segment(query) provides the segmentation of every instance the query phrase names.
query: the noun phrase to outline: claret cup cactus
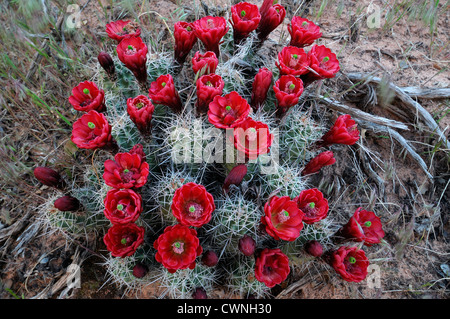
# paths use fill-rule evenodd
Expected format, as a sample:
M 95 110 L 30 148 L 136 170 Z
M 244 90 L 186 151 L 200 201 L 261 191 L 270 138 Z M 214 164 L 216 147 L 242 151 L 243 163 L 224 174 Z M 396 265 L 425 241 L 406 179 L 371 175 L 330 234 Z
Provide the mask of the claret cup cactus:
M 322 34 L 318 25 L 301 17 L 293 17 L 288 28 L 291 38 L 279 45 L 276 52 L 262 59 L 258 52 L 275 29 L 285 23 L 286 10 L 281 3 L 265 0 L 261 7 L 243 2 L 228 9 L 228 19 L 221 16 L 204 16 L 193 22 L 177 21 L 171 25 L 174 37 L 167 50 L 153 48 L 144 26 L 129 20 L 111 21 L 106 27 L 105 47 L 98 54 L 98 71 L 94 78 L 81 83 L 67 93 L 70 103 L 79 116 L 73 125 L 72 140 L 79 150 L 78 154 L 89 159 L 83 183 L 72 183 L 53 169 L 38 167 L 34 172 L 38 181 L 56 188 L 51 204 L 42 208 L 44 219 L 59 216 L 58 225 L 64 225 L 64 214 L 72 214 L 71 227 L 59 228 L 68 233 L 90 231 L 103 238 L 104 248 L 97 253 L 103 254 L 110 282 L 132 289 L 151 283 L 157 283 L 164 289 L 159 297 L 186 298 L 212 296 L 219 282 L 231 293 L 244 298 L 270 296 L 272 288 L 289 280 L 301 255 L 319 262 L 327 261 L 330 269 L 347 281 L 362 281 L 365 277 L 368 261 L 362 249 L 350 248 L 333 241 L 334 237 L 371 245 L 379 243 L 384 234 L 381 221 L 374 213 L 360 208 L 346 225 L 334 224 L 332 204 L 313 182 L 312 176 L 326 173 L 327 166 L 341 160 L 333 151 L 336 143 L 344 147 L 358 143 L 359 129 L 349 115 L 341 115 L 334 124 L 311 115 L 302 98 L 309 87 L 333 77 L 339 70 L 339 62 L 334 53 L 324 45 L 313 44 Z M 55 198 L 69 196 L 53 205 Z

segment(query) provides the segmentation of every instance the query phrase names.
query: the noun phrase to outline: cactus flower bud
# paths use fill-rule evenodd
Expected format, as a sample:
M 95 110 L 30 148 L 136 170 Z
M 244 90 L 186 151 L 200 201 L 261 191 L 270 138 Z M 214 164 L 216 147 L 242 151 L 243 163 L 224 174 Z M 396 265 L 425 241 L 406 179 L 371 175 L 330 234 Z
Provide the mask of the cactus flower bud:
M 271 71 L 264 67 L 259 70 L 254 79 L 252 86 L 251 107 L 256 111 L 263 104 L 266 99 L 268 91 L 272 82 L 273 75 Z
M 239 165 L 235 166 L 230 172 L 225 179 L 223 187 L 223 190 L 227 193 L 229 190 L 229 186 L 233 184 L 234 185 L 238 185 L 240 184 L 247 173 L 247 167 L 244 163 Z
M 213 266 L 217 265 L 218 261 L 218 257 L 216 253 L 214 251 L 210 250 L 203 252 L 203 254 L 201 260 L 203 264 L 209 267 L 213 267 Z
M 36 167 L 33 172 L 36 179 L 43 184 L 47 186 L 63 189 L 65 185 L 65 181 L 62 178 L 59 173 L 52 169 L 47 167 Z
M 312 174 L 319 171 L 322 167 L 334 164 L 336 161 L 334 157 L 334 155 L 332 151 L 326 151 L 319 154 L 308 162 L 304 168 L 302 172 L 302 176 Z
M 60 211 L 75 211 L 79 209 L 81 205 L 78 199 L 74 197 L 68 195 L 58 198 L 54 203 L 54 207 L 58 209 Z
M 195 299 L 207 299 L 207 295 L 205 290 L 203 288 L 199 287 L 197 287 L 194 291 L 192 295 L 192 298 Z
M 141 263 L 137 263 L 133 268 L 133 276 L 137 278 L 142 278 L 147 274 L 149 269 L 148 268 L 147 266 Z
M 106 52 L 102 51 L 103 52 L 100 52 L 97 58 L 99 63 L 103 69 L 104 69 L 108 76 L 111 80 L 115 80 L 116 79 L 115 68 L 114 62 L 111 56 Z
M 245 235 L 239 240 L 238 245 L 238 247 L 241 252 L 246 256 L 250 256 L 254 254 L 256 247 L 256 243 L 254 239 L 250 236 L 249 235 Z
M 316 240 L 312 240 L 305 243 L 304 248 L 307 253 L 315 257 L 320 257 L 323 253 L 323 248 L 321 244 L 317 241 Z

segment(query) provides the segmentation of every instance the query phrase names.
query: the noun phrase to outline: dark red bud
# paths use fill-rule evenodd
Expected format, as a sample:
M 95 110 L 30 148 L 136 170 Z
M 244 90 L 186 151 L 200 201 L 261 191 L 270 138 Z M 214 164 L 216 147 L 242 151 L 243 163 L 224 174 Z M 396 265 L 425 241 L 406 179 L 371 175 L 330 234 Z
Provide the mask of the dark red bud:
M 323 248 L 321 244 L 317 241 L 316 240 L 312 240 L 308 242 L 304 245 L 304 247 L 305 251 L 309 254 L 315 257 L 320 257 L 323 253 Z
M 215 266 L 218 262 L 218 258 L 217 254 L 213 251 L 212 250 L 208 250 L 203 253 L 202 258 L 201 260 L 203 264 L 209 267 L 211 267 Z
M 58 198 L 54 203 L 54 207 L 58 209 L 60 211 L 75 211 L 79 209 L 81 205 L 78 199 L 74 197 L 68 195 Z
M 115 71 L 115 67 L 114 62 L 111 56 L 107 53 L 103 51 L 99 53 L 98 58 L 99 63 L 102 67 L 108 74 L 109 75 L 114 75 Z
M 249 256 L 253 255 L 255 251 L 256 245 L 256 244 L 255 240 L 251 237 L 247 235 L 245 235 L 239 240 L 238 245 L 239 250 L 244 254 L 244 255 Z
M 247 173 L 247 167 L 245 164 L 241 164 L 234 167 L 227 176 L 224 182 L 223 189 L 226 192 L 230 191 L 229 190 L 229 186 L 233 184 L 234 185 L 238 185 L 240 184 Z
M 34 170 L 34 176 L 43 184 L 47 186 L 63 189 L 65 185 L 65 183 L 59 173 L 52 169 L 47 167 L 36 167 Z
M 207 299 L 207 295 L 205 290 L 203 288 L 199 287 L 197 287 L 194 291 L 192 295 L 193 299 Z
M 148 268 L 147 266 L 141 263 L 137 263 L 133 268 L 133 276 L 137 278 L 142 278 L 147 274 L 149 269 Z

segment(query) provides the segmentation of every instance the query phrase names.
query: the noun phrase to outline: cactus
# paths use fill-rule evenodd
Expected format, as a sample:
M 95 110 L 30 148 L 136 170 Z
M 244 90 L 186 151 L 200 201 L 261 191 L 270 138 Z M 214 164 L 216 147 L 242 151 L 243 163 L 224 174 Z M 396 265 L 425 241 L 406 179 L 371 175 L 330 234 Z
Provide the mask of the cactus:
M 253 237 L 257 244 L 262 242 L 266 238 L 265 234 L 260 232 L 259 228 L 262 212 L 258 206 L 252 201 L 245 198 L 239 191 L 223 198 L 216 198 L 218 206 L 213 214 L 212 219 L 205 227 L 208 237 L 212 238 L 214 246 L 221 250 L 220 254 L 233 255 L 239 254 L 238 243 L 239 239 L 246 234 Z
M 265 298 L 270 296 L 270 289 L 263 283 L 258 281 L 255 277 L 254 273 L 255 263 L 255 259 L 241 255 L 236 257 L 233 263 L 227 268 L 226 281 L 226 285 L 232 295 L 236 295 L 242 298 L 247 298 L 251 297 L 258 298 Z
M 303 229 L 301 230 L 300 235 L 295 241 L 285 243 L 281 248 L 286 255 L 291 256 L 297 256 L 303 252 L 303 248 L 305 243 L 312 240 L 315 240 L 321 243 L 324 249 L 327 250 L 333 246 L 333 243 L 331 239 L 332 235 L 337 231 L 339 227 L 337 227 L 335 222 L 329 217 L 313 224 L 308 224 L 304 223 Z
M 55 231 L 64 233 L 72 236 L 73 237 L 80 237 L 85 234 L 85 226 L 86 216 L 80 214 L 76 212 L 68 212 L 70 211 L 63 212 L 54 207 L 55 200 L 62 196 L 62 193 L 56 192 L 49 197 L 43 204 L 38 207 L 38 215 L 37 222 L 42 224 L 46 232 L 49 233 L 55 232 Z
M 192 297 L 192 294 L 195 288 L 202 287 L 207 293 L 212 291 L 213 288 L 217 281 L 217 267 L 208 267 L 201 264 L 197 263 L 194 269 L 180 269 L 173 273 L 168 272 L 165 268 L 161 267 L 159 278 L 160 285 L 164 290 L 160 297 L 163 297 L 167 295 L 171 298 L 188 299 Z
M 301 111 L 299 106 L 295 106 L 290 111 L 280 129 L 282 132 L 280 135 L 280 147 L 283 151 L 283 157 L 288 164 L 303 166 L 318 153 L 314 148 L 313 145 L 323 134 L 324 128 L 310 117 L 308 117 L 307 113 Z
M 176 115 L 168 106 L 156 105 L 152 118 L 152 135 L 143 137 L 127 113 L 127 99 L 144 93 L 145 84 L 137 82 L 132 72 L 114 55 L 116 80 L 111 81 L 103 71 L 97 72 L 94 79 L 105 92 L 106 116 L 120 152 L 129 152 L 137 143 L 142 145 L 150 171 L 146 184 L 137 190 L 142 197 L 144 210 L 136 223 L 145 227 L 146 239 L 155 239 L 164 228 L 178 223 L 171 211 L 172 200 L 176 190 L 190 181 L 205 186 L 213 196 L 216 208 L 210 221 L 196 230 L 203 247 L 209 247 L 219 255 L 220 264 L 209 268 L 198 261 L 194 269 L 179 269 L 172 274 L 155 260 L 152 242 L 146 242 L 131 256 L 118 259 L 107 253 L 103 264 L 109 277 L 107 281 L 134 291 L 156 281 L 163 290 L 160 297 L 191 298 L 194 289 L 200 287 L 211 293 L 219 279 L 229 288 L 232 295 L 261 298 L 270 296 L 270 289 L 254 277 L 255 261 L 252 248 L 278 247 L 291 258 L 293 266 L 306 267 L 313 258 L 302 260 L 304 244 L 310 240 L 317 240 L 327 249 L 334 248 L 331 239 L 338 227 L 328 218 L 312 225 L 305 224 L 298 238 L 291 242 L 276 240 L 269 236 L 261 226 L 261 218 L 264 214 L 264 204 L 272 195 L 295 197 L 310 186 L 308 178 L 301 175 L 304 165 L 319 152 L 313 145 L 324 133 L 322 121 L 317 114 L 302 109 L 307 99 L 290 108 L 283 118 L 276 117 L 277 98 L 270 87 L 265 103 L 256 111 L 252 110 L 249 116 L 256 121 L 266 123 L 274 137 L 269 153 L 247 162 L 247 172 L 242 182 L 238 173 L 233 183 L 240 183 L 238 187 L 232 185 L 225 194 L 222 190 L 223 182 L 230 171 L 237 163 L 228 161 L 226 143 L 236 155 L 233 136 L 227 141 L 226 130 L 214 127 L 205 115 L 195 114 L 195 76 L 186 64 L 181 66 L 174 62 L 173 51 L 156 50 L 152 47 L 146 61 L 148 85 L 162 75 L 171 74 L 183 105 L 181 113 Z M 50 228 L 62 231 L 75 237 L 91 231 L 101 235 L 110 224 L 103 213 L 105 196 L 110 188 L 103 181 L 104 160 L 115 155 L 102 151 L 92 154 L 92 161 L 84 167 L 81 186 L 72 184 L 70 191 L 83 204 L 83 213 L 59 212 L 52 205 L 57 195 L 50 198 L 40 209 L 41 220 Z M 222 39 L 220 61 L 216 71 L 224 81 L 223 95 L 235 91 L 250 102 L 254 77 L 260 68 L 265 66 L 273 72 L 273 81 L 280 77 L 272 51 L 262 48 L 255 32 L 238 45 L 234 44 L 233 32 L 229 31 Z M 133 267 L 138 263 L 148 265 L 152 271 L 140 279 L 133 275 Z M 238 242 L 245 235 L 251 236 L 256 244 L 250 243 L 240 252 Z M 233 114 L 226 114 L 228 120 L 233 120 Z
M 166 133 L 157 140 L 161 145 L 161 149 L 159 157 L 165 159 L 163 163 L 174 163 L 180 167 L 186 166 L 190 168 L 195 172 L 201 171 L 205 170 L 207 164 L 215 160 L 209 157 L 211 153 L 209 150 L 214 146 L 214 137 L 222 132 L 210 124 L 204 117 L 198 119 L 191 111 L 185 114 L 180 115 L 170 114 L 167 120 L 162 123 L 158 123 L 161 127 L 161 131 Z
M 254 37 L 250 37 L 241 45 L 234 49 L 232 34 L 231 36 L 229 32 L 224 38 L 223 48 L 231 53 L 230 59 L 218 65 L 216 73 L 221 76 L 225 83 L 223 94 L 231 93 L 231 91 L 235 91 L 245 98 L 251 97 L 252 77 L 257 71 L 253 57 L 254 54 L 252 50 L 254 39 Z
M 165 225 L 172 225 L 176 223 L 176 219 L 171 212 L 172 199 L 176 190 L 183 185 L 190 182 L 198 182 L 197 178 L 190 175 L 188 171 L 168 169 L 161 175 L 156 175 L 155 180 L 151 182 L 151 186 L 146 189 L 143 193 L 143 199 L 147 198 L 156 203 L 156 212 L 160 218 L 160 221 Z
M 292 199 L 300 194 L 300 192 L 308 187 L 307 180 L 301 176 L 301 168 L 281 163 L 274 165 L 272 170 L 267 174 L 260 174 L 258 178 L 260 185 L 261 193 L 268 198 L 271 194 L 275 194 L 278 196 L 290 196 Z
M 141 263 L 147 265 L 151 265 L 152 261 L 149 257 L 149 253 L 143 248 L 139 248 L 134 255 L 124 258 L 119 258 L 108 255 L 105 259 L 102 265 L 106 270 L 107 281 L 106 281 L 121 287 L 125 287 L 129 290 L 137 290 L 141 287 L 155 280 L 154 273 L 150 272 L 142 278 L 138 278 L 133 275 L 133 269 L 136 264 Z

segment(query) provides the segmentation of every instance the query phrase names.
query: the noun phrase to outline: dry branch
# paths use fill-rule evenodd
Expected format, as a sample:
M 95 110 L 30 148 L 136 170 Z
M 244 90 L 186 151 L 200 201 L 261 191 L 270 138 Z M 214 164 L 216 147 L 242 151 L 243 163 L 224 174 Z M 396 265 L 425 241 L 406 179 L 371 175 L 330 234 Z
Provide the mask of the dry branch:
M 360 122 L 359 124 L 364 127 L 372 130 L 376 132 L 383 132 L 388 134 L 396 140 L 400 144 L 404 147 L 409 154 L 413 157 L 430 180 L 433 181 L 433 176 L 428 170 L 427 166 L 423 159 L 419 155 L 403 136 L 396 131 L 386 126 L 383 126 L 368 122 Z
M 369 114 L 358 109 L 350 107 L 336 100 L 319 96 L 320 99 L 329 107 L 340 112 L 350 114 L 361 126 L 377 132 L 381 132 L 388 133 L 404 147 L 407 151 L 418 163 L 429 179 L 432 180 L 433 176 L 428 171 L 426 163 L 424 161 L 417 153 L 404 137 L 392 128 L 398 128 L 408 130 L 408 127 L 404 123 Z M 374 178 L 376 182 L 382 185 L 381 181 L 377 178 Z
M 412 98 L 434 99 L 449 98 L 450 98 L 450 88 L 431 88 L 409 87 L 402 87 L 401 90 L 403 91 Z
M 359 147 L 358 153 L 362 167 L 368 176 L 377 184 L 380 195 L 383 199 L 385 196 L 385 190 L 384 179 L 379 176 L 372 168 L 363 148 Z
M 438 125 L 429 112 L 425 110 L 422 106 L 411 97 L 401 88 L 397 86 L 391 82 L 388 82 L 389 88 L 395 92 L 397 98 L 414 114 L 418 114 L 419 116 L 430 129 L 437 134 L 439 139 L 444 143 L 446 149 L 450 149 L 450 144 L 444 134 L 441 130 Z M 373 76 L 369 74 L 357 73 L 350 73 L 346 75 L 350 80 L 356 82 L 375 83 L 379 85 L 383 80 L 380 78 Z

